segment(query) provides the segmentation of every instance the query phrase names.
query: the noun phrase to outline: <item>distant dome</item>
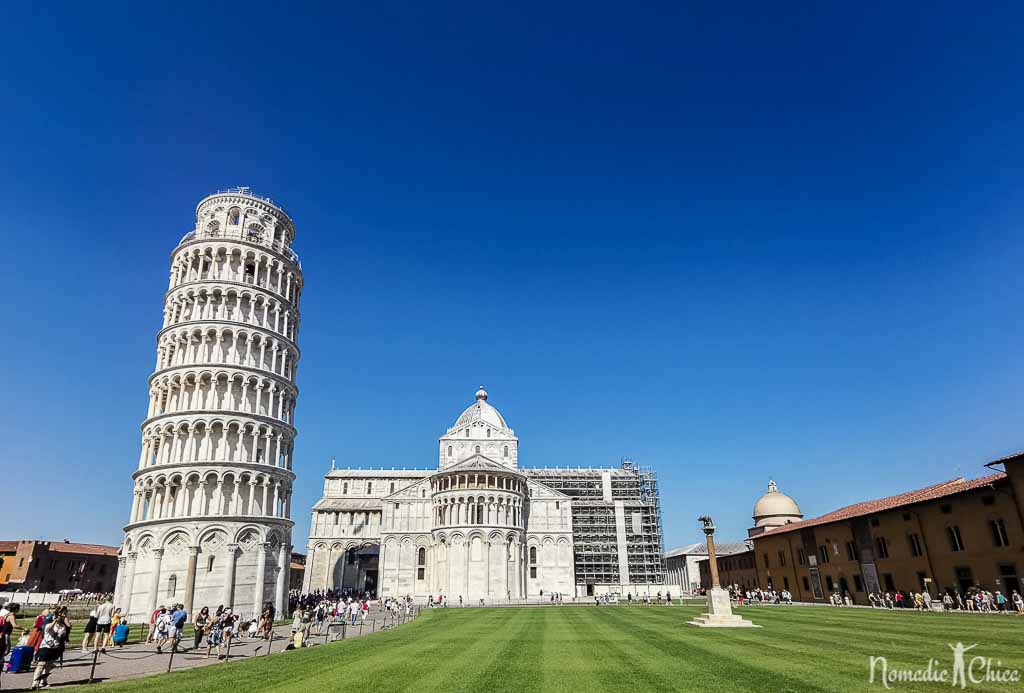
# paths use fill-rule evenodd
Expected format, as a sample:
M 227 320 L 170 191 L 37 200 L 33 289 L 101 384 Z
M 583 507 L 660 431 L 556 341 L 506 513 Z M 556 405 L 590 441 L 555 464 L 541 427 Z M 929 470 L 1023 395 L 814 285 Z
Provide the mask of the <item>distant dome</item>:
M 487 402 L 488 394 L 482 385 L 475 395 L 476 401 L 464 410 L 452 428 L 459 428 L 465 425 L 481 421 L 503 430 L 510 431 L 506 422 L 497 410 Z
M 753 511 L 753 518 L 756 527 L 771 527 L 780 526 L 802 520 L 803 515 L 798 505 L 791 497 L 778 491 L 778 487 L 774 481 L 770 479 L 767 492 L 756 502 Z

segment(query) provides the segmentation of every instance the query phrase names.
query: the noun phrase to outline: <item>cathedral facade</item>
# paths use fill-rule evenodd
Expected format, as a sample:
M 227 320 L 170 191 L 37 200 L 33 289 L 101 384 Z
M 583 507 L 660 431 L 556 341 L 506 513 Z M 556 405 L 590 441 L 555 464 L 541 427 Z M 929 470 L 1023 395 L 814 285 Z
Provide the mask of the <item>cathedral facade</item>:
M 472 403 L 439 440 L 437 470 L 373 470 L 333 468 L 325 477 L 324 496 L 313 508 L 303 590 L 367 592 L 381 596 L 425 596 L 442 594 L 471 601 L 517 599 L 559 592 L 568 596 L 606 591 L 612 586 L 628 588 L 630 583 L 660 584 L 663 579 L 660 516 L 655 485 L 653 496 L 613 492 L 619 478 L 636 477 L 632 469 L 521 469 L 519 463 L 518 439 L 481 387 Z M 574 520 L 588 527 L 574 528 Z

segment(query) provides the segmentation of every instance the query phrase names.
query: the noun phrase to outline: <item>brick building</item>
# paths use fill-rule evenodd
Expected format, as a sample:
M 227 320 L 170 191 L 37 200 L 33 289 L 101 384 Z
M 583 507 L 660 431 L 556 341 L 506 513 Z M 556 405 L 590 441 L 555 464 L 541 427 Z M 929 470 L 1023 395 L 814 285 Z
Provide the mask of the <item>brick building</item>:
M 0 589 L 54 592 L 65 589 L 80 589 L 85 592 L 109 592 L 114 590 L 118 564 L 117 547 L 89 544 L 25 540 L 21 541 L 0 541 Z
M 856 604 L 868 604 L 868 592 L 918 591 L 929 589 L 932 596 L 948 591 L 966 592 L 971 586 L 1010 594 L 1021 589 L 1021 572 L 1024 567 L 1024 515 L 1020 501 L 1024 492 L 1024 452 L 987 464 L 1005 469 L 973 480 L 957 478 L 889 497 L 854 504 L 811 519 L 792 522 L 751 533 L 759 586 L 790 590 L 797 601 L 825 601 L 834 590 L 849 594 Z

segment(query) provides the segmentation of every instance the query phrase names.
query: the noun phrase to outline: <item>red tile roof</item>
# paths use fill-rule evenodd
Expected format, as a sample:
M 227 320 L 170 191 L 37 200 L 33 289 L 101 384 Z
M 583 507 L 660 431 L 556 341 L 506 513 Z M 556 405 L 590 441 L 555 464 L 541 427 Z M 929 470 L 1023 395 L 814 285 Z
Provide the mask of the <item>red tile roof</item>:
M 118 547 L 114 547 L 102 545 L 61 542 L 51 542 L 49 547 L 50 551 L 60 553 L 88 554 L 92 555 L 117 556 Z
M 119 548 L 105 545 L 51 541 L 23 540 L 27 543 L 34 544 L 48 544 L 50 551 L 58 553 L 67 553 L 112 556 L 116 556 Z M 0 553 L 11 553 L 17 551 L 19 541 L 0 541 Z
M 1007 477 L 1005 473 L 999 472 L 967 481 L 962 477 L 938 483 L 927 487 L 884 498 L 858 503 L 844 507 L 818 517 L 767 530 L 759 536 L 773 535 L 850 519 L 877 513 L 957 494 L 986 486 Z

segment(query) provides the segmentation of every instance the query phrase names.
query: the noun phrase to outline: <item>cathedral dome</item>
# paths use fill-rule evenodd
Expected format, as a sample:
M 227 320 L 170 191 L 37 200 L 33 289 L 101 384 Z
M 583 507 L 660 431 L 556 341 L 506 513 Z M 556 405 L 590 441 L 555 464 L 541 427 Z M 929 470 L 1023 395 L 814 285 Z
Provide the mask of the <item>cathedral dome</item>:
M 510 431 L 509 427 L 499 412 L 487 402 L 488 394 L 481 385 L 475 396 L 477 400 L 466 409 L 462 413 L 452 428 L 457 428 L 480 421 L 484 422 L 500 429 Z
M 801 520 L 803 515 L 798 505 L 791 497 L 778 491 L 778 487 L 774 481 L 770 479 L 767 492 L 756 502 L 753 511 L 753 518 L 756 527 L 771 527 L 780 526 Z

